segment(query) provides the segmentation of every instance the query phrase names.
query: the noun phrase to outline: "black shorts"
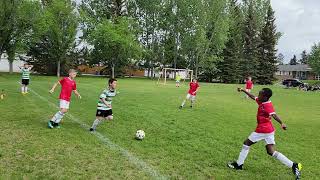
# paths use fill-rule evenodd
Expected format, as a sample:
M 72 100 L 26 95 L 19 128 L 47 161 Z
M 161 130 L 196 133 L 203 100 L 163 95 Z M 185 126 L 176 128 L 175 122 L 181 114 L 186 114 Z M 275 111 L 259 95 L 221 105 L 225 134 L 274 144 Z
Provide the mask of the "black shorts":
M 98 109 L 96 113 L 96 116 L 101 117 L 105 117 L 112 116 L 113 115 L 112 110 L 113 109 L 107 110 L 100 110 Z
M 25 85 L 29 85 L 29 79 L 22 79 L 22 84 Z

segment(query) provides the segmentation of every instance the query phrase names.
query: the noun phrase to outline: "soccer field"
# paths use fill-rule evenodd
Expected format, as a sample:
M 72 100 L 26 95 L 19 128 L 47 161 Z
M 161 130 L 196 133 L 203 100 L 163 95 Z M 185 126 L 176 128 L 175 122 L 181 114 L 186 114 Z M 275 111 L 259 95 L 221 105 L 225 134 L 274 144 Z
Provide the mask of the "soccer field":
M 27 96 L 20 95 L 19 75 L 0 74 L 0 90 L 4 88 L 7 95 L 5 99 L 0 101 L 1 134 L 0 139 L 0 179 L 24 178 L 31 179 L 175 179 L 295 179 L 291 170 L 266 153 L 263 142 L 253 145 L 244 166 L 244 171 L 235 171 L 227 168 L 226 163 L 237 158 L 243 142 L 255 128 L 257 106 L 254 101 L 245 99 L 243 94 L 238 93 L 235 88 L 239 85 L 211 84 L 201 83 L 195 107 L 191 109 L 188 105 L 182 110 L 178 109 L 189 87 L 184 84 L 180 88 L 176 88 L 173 82 L 165 86 L 157 85 L 155 81 L 143 79 L 118 79 L 118 87 L 120 94 L 113 99 L 113 108 L 114 118 L 113 122 L 104 122 L 98 128 L 96 133 L 92 134 L 87 130 L 95 118 L 96 106 L 98 97 L 106 85 L 107 80 L 103 78 L 83 77 L 76 78 L 78 90 L 82 96 L 81 101 L 72 96 L 69 114 L 64 120 L 61 129 L 47 129 L 47 122 L 57 110 L 59 87 L 52 96 L 47 92 L 58 78 L 53 77 L 37 76 L 31 76 L 31 91 Z M 276 128 L 276 148 L 290 159 L 303 163 L 302 179 L 319 179 L 320 145 L 319 141 L 320 115 L 320 93 L 283 89 L 277 86 L 270 86 L 274 92 L 272 99 L 277 113 L 288 126 L 288 131 L 281 130 L 277 121 L 272 121 Z M 146 134 L 145 140 L 139 141 L 134 139 L 135 131 L 142 128 Z M 254 93 L 258 91 L 263 86 L 255 86 Z

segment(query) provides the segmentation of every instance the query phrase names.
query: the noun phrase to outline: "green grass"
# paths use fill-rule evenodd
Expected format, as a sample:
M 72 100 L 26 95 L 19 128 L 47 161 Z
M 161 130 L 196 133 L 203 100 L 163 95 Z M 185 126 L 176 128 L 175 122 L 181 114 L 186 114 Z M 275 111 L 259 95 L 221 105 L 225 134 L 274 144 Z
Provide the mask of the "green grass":
M 248 157 L 245 163 L 245 170 L 240 172 L 231 170 L 226 167 L 226 163 L 230 160 L 236 159 L 244 141 L 255 128 L 256 124 L 256 106 L 255 102 L 244 99 L 242 94 L 236 92 L 237 85 L 213 84 L 201 84 L 201 89 L 198 95 L 197 103 L 194 109 L 185 108 L 179 111 L 178 107 L 185 96 L 188 88 L 185 84 L 179 88 L 175 88 L 173 83 L 165 86 L 157 85 L 155 81 L 140 79 L 119 79 L 118 84 L 120 94 L 114 98 L 113 106 L 114 120 L 100 125 L 97 131 L 150 166 L 160 174 L 171 179 L 293 179 L 292 171 L 266 153 L 262 142 L 252 146 Z M 7 95 L 5 100 L 0 101 L 1 134 L 0 139 L 0 179 L 149 179 L 153 178 L 148 172 L 138 167 L 117 148 L 111 148 L 70 118 L 65 118 L 61 129 L 47 129 L 46 122 L 57 110 L 45 101 L 41 99 L 33 93 L 23 96 L 19 93 L 19 76 L 15 75 L 0 74 L 0 89 L 5 89 Z M 288 126 L 288 131 L 280 130 L 278 123 L 274 122 L 276 129 L 276 148 L 290 159 L 304 163 L 302 179 L 318 179 L 320 173 L 318 169 L 319 158 L 320 98 L 319 93 L 282 89 L 276 86 L 272 86 L 274 93 L 272 100 L 278 114 Z M 76 82 L 83 99 L 79 100 L 73 96 L 69 113 L 85 124 L 90 125 L 94 119 L 98 97 L 106 84 L 106 79 L 89 77 L 77 77 Z M 58 104 L 58 88 L 54 95 L 49 95 L 48 90 L 57 79 L 53 77 L 33 76 L 31 82 L 30 88 L 53 103 Z M 142 141 L 134 140 L 134 134 L 137 129 L 143 129 L 146 133 L 146 138 Z M 259 90 L 262 86 L 255 86 L 254 93 Z
M 308 83 L 310 85 L 316 85 L 320 84 L 320 81 L 316 80 L 305 80 L 302 82 Z

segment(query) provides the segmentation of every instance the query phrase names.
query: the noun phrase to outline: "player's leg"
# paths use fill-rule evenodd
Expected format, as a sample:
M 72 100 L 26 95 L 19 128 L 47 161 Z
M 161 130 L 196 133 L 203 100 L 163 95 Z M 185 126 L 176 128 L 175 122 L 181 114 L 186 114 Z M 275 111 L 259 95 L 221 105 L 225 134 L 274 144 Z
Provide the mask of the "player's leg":
M 113 120 L 113 115 L 109 115 L 111 116 L 106 117 L 106 120 L 110 120 L 109 121 Z
M 95 131 L 97 127 L 105 118 L 102 116 L 96 116 L 96 118 L 93 123 L 90 129 L 91 132 Z
M 48 127 L 50 128 L 57 127 L 59 128 L 59 124 L 64 116 L 68 111 L 70 102 L 64 100 L 60 100 L 60 111 L 57 112 L 48 123 Z
M 296 179 L 300 179 L 302 166 L 301 163 L 296 163 L 287 158 L 286 156 L 279 152 L 275 150 L 274 143 L 275 145 L 274 134 L 273 132 L 272 134 L 267 137 L 266 137 L 265 141 L 267 145 L 266 146 L 266 150 L 269 155 L 277 159 L 282 163 L 288 167 L 291 168 L 293 173 L 296 177 Z
M 93 124 L 90 129 L 91 132 L 95 131 L 98 125 L 104 121 L 102 120 L 112 120 L 113 118 L 113 116 L 112 109 L 108 110 L 100 110 L 98 109 L 96 113 L 96 118 L 94 122 L 93 123 Z
M 191 99 L 191 106 L 189 107 L 193 108 L 196 98 L 196 96 L 191 96 L 190 101 Z
M 187 100 L 189 100 L 191 97 L 192 96 L 188 93 L 186 97 L 186 99 L 184 99 L 180 107 L 181 108 L 183 108 Z
M 112 109 L 108 110 L 107 109 L 105 116 L 106 116 L 106 120 L 110 120 L 109 121 L 113 120 L 113 114 Z
M 25 83 L 24 79 L 22 79 L 21 84 L 21 93 L 24 94 L 25 90 Z
M 22 84 L 21 89 L 21 93 L 24 94 L 25 92 L 25 86 L 26 85 Z
M 252 91 L 249 89 L 244 90 L 249 93 Z M 247 95 L 244 96 L 247 98 L 249 98 L 249 96 Z
M 242 170 L 242 167 L 244 163 L 245 159 L 246 159 L 250 149 L 250 146 L 263 139 L 261 137 L 259 134 L 260 133 L 253 132 L 244 142 L 241 150 L 238 157 L 237 161 L 234 161 L 230 162 L 227 164 L 229 168 L 235 169 L 238 170 Z
M 27 79 L 24 87 L 24 93 L 27 94 L 28 92 L 29 79 Z

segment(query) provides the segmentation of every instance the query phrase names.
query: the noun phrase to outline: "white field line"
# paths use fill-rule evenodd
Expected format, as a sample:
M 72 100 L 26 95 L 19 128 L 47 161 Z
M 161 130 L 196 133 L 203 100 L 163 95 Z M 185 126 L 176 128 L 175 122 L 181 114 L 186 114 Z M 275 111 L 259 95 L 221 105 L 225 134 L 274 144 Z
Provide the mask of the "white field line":
M 136 166 L 138 166 L 138 169 L 140 169 L 151 176 L 155 179 L 169 179 L 158 172 L 151 166 L 147 164 L 147 163 L 131 154 L 129 151 L 114 143 L 107 137 L 102 134 L 98 132 L 94 132 L 93 134 L 104 144 L 111 149 L 119 152 L 125 157 L 129 160 L 129 162 Z M 88 131 L 89 131 L 90 126 L 81 122 L 80 120 L 69 113 L 67 113 L 66 116 L 73 121 L 78 124 L 83 128 Z M 44 101 L 55 108 L 59 109 L 59 107 L 54 104 L 47 99 L 31 89 L 28 90 Z

